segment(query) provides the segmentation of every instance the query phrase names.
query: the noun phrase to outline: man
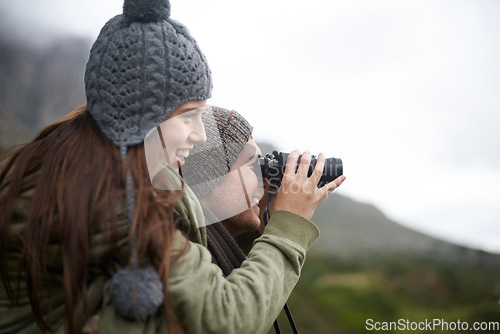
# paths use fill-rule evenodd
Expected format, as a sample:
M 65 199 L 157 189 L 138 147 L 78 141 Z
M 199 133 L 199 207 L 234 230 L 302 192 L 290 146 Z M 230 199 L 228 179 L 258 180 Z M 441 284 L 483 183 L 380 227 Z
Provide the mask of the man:
M 211 107 L 206 109 L 202 116 L 206 132 L 207 141 L 194 147 L 193 154 L 186 158 L 186 164 L 180 169 L 184 179 L 193 190 L 203 204 L 207 229 L 207 237 L 208 247 L 212 254 L 213 262 L 219 265 L 226 276 L 246 259 L 233 238 L 248 232 L 258 231 L 261 225 L 259 202 L 263 195 L 263 182 L 260 170 L 256 166 L 255 162 L 261 155 L 261 151 L 252 137 L 252 127 L 239 113 L 218 107 Z
M 261 222 L 259 217 L 260 209 L 258 205 L 263 194 L 262 183 L 262 178 L 260 175 L 260 171 L 256 171 L 255 162 L 261 156 L 261 152 L 251 135 L 246 144 L 238 155 L 238 157 L 230 167 L 228 175 L 204 198 L 200 201 L 209 208 L 212 208 L 221 202 L 223 207 L 221 211 L 225 212 L 224 208 L 232 208 L 237 207 L 245 210 L 222 220 L 222 224 L 232 236 L 236 236 L 259 229 Z M 249 202 L 245 202 L 243 207 L 239 197 L 233 195 L 235 192 L 247 190 Z M 242 178 L 244 182 L 240 182 Z
M 249 250 L 254 239 L 260 235 L 262 212 L 267 205 L 270 196 L 264 192 L 264 181 L 257 159 L 261 157 L 262 153 L 252 137 L 252 126 L 237 112 L 217 107 L 209 106 L 203 112 L 202 119 L 206 133 L 206 142 L 196 145 L 180 170 L 184 180 L 194 192 L 202 204 L 205 218 L 207 235 L 207 246 L 212 256 L 212 261 L 220 267 L 224 275 L 228 276 L 235 269 L 240 267 L 245 258 L 241 249 Z M 292 328 L 296 331 L 290 311 L 285 303 L 285 309 Z M 279 333 L 278 321 L 274 321 L 275 331 Z M 234 238 L 239 238 L 239 245 Z

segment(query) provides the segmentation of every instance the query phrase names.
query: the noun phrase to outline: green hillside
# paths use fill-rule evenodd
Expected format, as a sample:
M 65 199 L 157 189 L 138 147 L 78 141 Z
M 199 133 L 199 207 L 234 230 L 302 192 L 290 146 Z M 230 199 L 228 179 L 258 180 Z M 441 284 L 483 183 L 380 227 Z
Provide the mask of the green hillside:
M 483 268 L 472 265 L 453 264 L 445 261 L 420 258 L 402 254 L 381 259 L 374 255 L 356 259 L 341 259 L 335 256 L 315 254 L 309 257 L 300 280 L 289 300 L 289 305 L 300 333 L 367 333 L 367 322 L 370 318 L 375 322 L 397 322 L 403 320 L 412 323 L 440 321 L 450 323 L 465 322 L 472 327 L 475 322 L 492 322 L 491 326 L 500 325 L 500 279 L 498 267 Z M 453 333 L 441 325 L 425 331 L 413 331 L 417 333 Z M 293 333 L 283 314 L 280 319 L 281 333 Z M 412 331 L 392 330 L 374 331 L 370 332 L 397 333 Z M 482 333 L 500 333 L 500 327 L 496 330 L 484 331 Z
M 485 333 L 500 333 L 500 255 L 491 254 L 442 241 L 412 230 L 389 220 L 374 206 L 357 202 L 344 196 L 334 195 L 325 200 L 318 208 L 313 218 L 322 234 L 309 254 L 300 280 L 289 300 L 289 305 L 300 333 L 400 333 L 404 332 L 427 333 L 461 333 L 450 328 L 459 321 L 472 327 L 475 322 L 491 322 L 490 326 L 499 326 L 497 330 L 477 331 Z M 384 323 L 390 328 L 390 321 L 396 325 L 415 326 L 435 321 L 437 326 L 414 331 L 395 326 L 390 330 L 383 330 Z M 280 318 L 281 333 L 293 333 L 283 313 Z

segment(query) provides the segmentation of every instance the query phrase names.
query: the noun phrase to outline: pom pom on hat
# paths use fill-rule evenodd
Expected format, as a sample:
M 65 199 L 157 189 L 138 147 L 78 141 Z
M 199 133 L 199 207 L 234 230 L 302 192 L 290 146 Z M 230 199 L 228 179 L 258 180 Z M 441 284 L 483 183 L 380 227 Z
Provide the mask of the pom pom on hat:
M 158 22 L 162 20 L 166 20 L 170 15 L 170 5 L 169 0 L 125 0 L 123 7 L 123 13 L 130 21 L 137 22 Z
M 154 268 L 150 266 L 145 268 L 134 267 L 122 269 L 115 274 L 111 280 L 109 288 L 116 309 L 121 315 L 131 319 L 139 318 L 145 320 L 150 316 L 156 312 L 158 308 L 162 305 L 164 296 L 162 283 L 159 280 L 158 275 Z

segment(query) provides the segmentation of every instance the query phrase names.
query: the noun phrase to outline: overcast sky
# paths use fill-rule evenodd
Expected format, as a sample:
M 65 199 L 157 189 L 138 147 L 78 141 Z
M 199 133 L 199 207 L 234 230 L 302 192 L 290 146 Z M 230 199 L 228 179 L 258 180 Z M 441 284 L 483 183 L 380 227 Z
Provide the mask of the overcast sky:
M 338 192 L 357 200 L 375 204 L 391 218 L 410 227 L 459 244 L 500 252 L 500 61 L 500 1 L 492 0 L 385 0 L 308 0 L 261 0 L 247 1 L 221 0 L 171 0 L 173 17 L 188 27 L 207 57 L 213 73 L 214 83 L 213 97 L 209 102 L 239 111 L 252 123 L 256 140 L 268 140 L 285 152 L 297 148 L 342 158 L 348 179 Z M 74 34 L 94 40 L 105 21 L 121 12 L 122 0 L 0 0 L 0 16 L 15 21 L 11 27 L 25 34 L 46 30 L 62 34 Z

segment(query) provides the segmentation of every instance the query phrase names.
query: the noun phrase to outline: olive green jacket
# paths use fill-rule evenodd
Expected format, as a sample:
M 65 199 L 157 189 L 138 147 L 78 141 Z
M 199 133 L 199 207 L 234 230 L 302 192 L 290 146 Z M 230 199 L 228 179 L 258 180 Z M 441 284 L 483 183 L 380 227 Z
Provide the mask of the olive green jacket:
M 174 249 L 181 250 L 188 243 L 187 250 L 171 269 L 168 289 L 175 312 L 186 333 L 265 333 L 272 325 L 300 276 L 300 272 L 305 260 L 306 252 L 319 235 L 319 231 L 309 220 L 286 211 L 279 211 L 274 213 L 262 236 L 255 241 L 246 261 L 226 278 L 218 267 L 212 263 L 210 254 L 206 247 L 206 234 L 201 222 L 193 220 L 200 219 L 201 206 L 190 190 L 186 187 L 185 196 L 176 209 L 178 216 L 185 218 L 180 227 L 184 232 L 176 231 Z M 98 233 L 93 237 L 89 265 L 88 305 L 92 311 L 98 314 L 98 333 L 167 333 L 166 324 L 161 310 L 144 322 L 131 321 L 117 314 L 106 286 L 108 277 L 95 268 L 103 249 L 99 242 L 104 236 Z M 0 333 L 41 333 L 34 322 L 25 285 L 21 281 L 19 298 L 15 305 L 10 305 L 4 289 L 0 285 Z M 46 315 L 46 319 L 55 326 L 57 333 L 64 333 L 64 295 L 60 259 L 55 258 L 49 265 L 48 280 L 50 291 L 46 297 L 52 305 L 52 311 Z M 11 225 L 7 242 L 7 259 L 12 282 L 16 282 L 19 256 L 20 235 L 23 229 L 23 211 L 27 212 L 29 201 L 19 200 L 15 221 Z M 122 252 L 127 253 L 128 228 L 125 221 L 120 223 L 119 227 L 122 237 L 119 243 Z M 75 318 L 78 328 L 82 328 L 87 320 L 82 311 L 83 307 L 81 302 L 76 309 Z M 50 244 L 48 251 L 57 254 L 58 244 Z
M 186 333 L 266 333 L 278 315 L 299 278 L 301 269 L 304 263 L 306 252 L 318 235 L 318 230 L 310 221 L 286 211 L 279 211 L 274 213 L 262 236 L 255 241 L 252 249 L 240 268 L 236 269 L 228 276 L 224 277 L 221 269 L 212 263 L 209 251 L 200 244 L 190 243 L 188 250 L 174 266 L 171 271 L 169 290 L 175 311 Z M 116 312 L 107 293 L 98 333 L 166 333 L 166 324 L 161 314 L 142 324 L 122 318 Z M 185 240 L 179 231 L 176 240 L 177 247 L 181 247 Z

